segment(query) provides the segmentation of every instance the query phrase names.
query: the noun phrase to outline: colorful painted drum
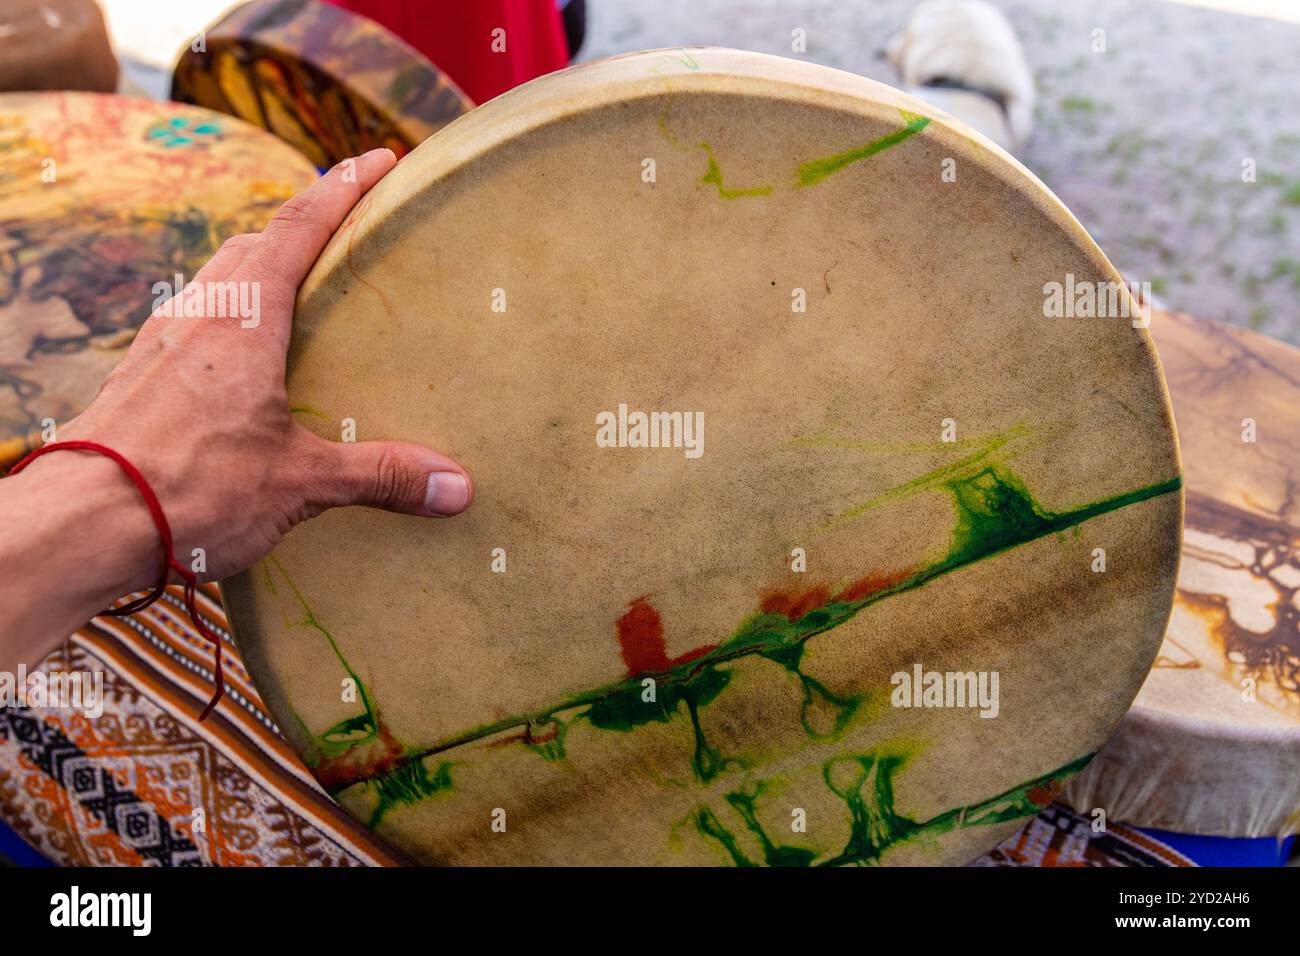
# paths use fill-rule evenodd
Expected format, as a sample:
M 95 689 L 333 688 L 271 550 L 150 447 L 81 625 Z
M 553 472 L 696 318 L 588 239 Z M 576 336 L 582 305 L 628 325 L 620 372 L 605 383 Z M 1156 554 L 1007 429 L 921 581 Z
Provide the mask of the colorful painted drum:
M 301 287 L 287 389 L 304 425 L 327 437 L 413 439 L 457 457 L 476 479 L 476 501 L 463 516 L 438 522 L 360 509 L 337 510 L 292 531 L 268 559 L 224 585 L 225 603 L 250 673 L 295 750 L 344 806 L 397 846 L 427 863 L 831 864 L 969 862 L 1050 802 L 1120 721 L 1155 658 L 1172 599 L 1182 520 L 1181 471 L 1165 388 L 1147 332 L 1128 318 L 1046 318 L 1045 283 L 1090 283 L 1137 312 L 1118 275 L 1061 203 L 1003 151 L 912 99 L 866 79 L 806 63 L 724 49 L 632 53 L 550 75 L 486 103 L 418 148 L 355 207 Z
M 230 114 L 274 132 L 323 168 L 376 147 L 389 147 L 400 157 L 473 106 L 455 84 L 417 51 L 374 21 L 325 3 L 302 0 L 254 0 L 235 9 L 205 31 L 203 50 L 185 49 L 173 72 L 172 98 Z
M 1300 498 L 1295 491 L 1300 460 L 1300 351 L 1252 332 L 1171 313 L 1156 312 L 1152 328 L 1171 391 L 1186 468 L 1187 490 L 1183 553 L 1172 617 L 1159 656 L 1130 713 L 1091 765 L 1067 788 L 1067 800 L 1081 812 L 1103 809 L 1109 819 L 1183 835 L 1234 838 L 1231 845 L 1195 844 L 1217 861 L 1233 861 L 1237 850 L 1253 855 L 1261 844 L 1279 861 L 1279 840 L 1300 831 Z
M 176 275 L 191 278 L 228 236 L 261 229 L 284 200 L 309 185 L 315 174 L 309 162 L 265 132 L 233 119 L 198 108 L 89 93 L 0 94 L 0 474 L 39 442 L 44 422 L 61 423 L 84 409 L 123 354 L 160 295 L 159 283 L 173 289 Z

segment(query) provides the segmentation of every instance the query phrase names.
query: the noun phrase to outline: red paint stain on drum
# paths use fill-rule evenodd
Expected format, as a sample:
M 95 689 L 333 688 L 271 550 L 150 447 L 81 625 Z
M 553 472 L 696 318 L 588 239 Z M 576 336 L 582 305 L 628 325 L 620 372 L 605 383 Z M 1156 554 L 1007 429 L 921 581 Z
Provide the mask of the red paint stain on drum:
M 818 585 L 801 593 L 770 593 L 763 598 L 761 609 L 764 613 L 781 615 L 795 622 L 811 611 L 821 607 L 828 603 L 831 596 L 830 589 L 825 585 Z
M 560 725 L 558 721 L 552 720 L 543 725 L 541 730 L 534 730 L 535 725 L 530 723 L 519 733 L 497 740 L 488 742 L 489 747 L 500 747 L 511 744 L 520 743 L 530 746 L 538 746 L 558 741 L 560 737 Z
M 335 792 L 355 782 L 384 774 L 396 768 L 404 755 L 405 749 L 387 727 L 380 723 L 375 741 L 368 746 L 354 748 L 339 756 L 325 759 L 313 768 L 313 773 L 317 780 L 327 791 Z
M 894 573 L 885 573 L 873 572 L 859 579 L 851 584 L 843 591 L 836 595 L 836 600 L 841 602 L 850 603 L 860 601 L 872 595 L 896 586 L 907 580 L 915 573 L 915 569 L 908 568 Z
M 628 606 L 628 610 L 616 621 L 622 656 L 630 674 L 668 670 L 669 665 L 665 647 L 662 623 L 659 613 L 648 601 L 648 594 L 634 599 Z
M 1026 791 L 1026 798 L 1037 807 L 1047 807 L 1057 799 L 1064 787 L 1064 780 L 1053 780 L 1032 788 Z
M 716 648 L 717 644 L 703 645 L 672 659 L 667 656 L 662 620 L 658 611 L 649 602 L 649 594 L 634 599 L 628 606 L 628 610 L 616 621 L 622 657 L 628 669 L 629 676 L 647 673 L 661 673 L 699 658 Z
M 915 569 L 906 569 L 894 573 L 872 572 L 856 580 L 833 596 L 827 585 L 818 585 L 801 592 L 768 592 L 762 599 L 761 610 L 765 613 L 783 616 L 793 622 L 831 602 L 847 604 L 858 603 L 877 593 L 890 589 L 908 580 L 915 573 Z

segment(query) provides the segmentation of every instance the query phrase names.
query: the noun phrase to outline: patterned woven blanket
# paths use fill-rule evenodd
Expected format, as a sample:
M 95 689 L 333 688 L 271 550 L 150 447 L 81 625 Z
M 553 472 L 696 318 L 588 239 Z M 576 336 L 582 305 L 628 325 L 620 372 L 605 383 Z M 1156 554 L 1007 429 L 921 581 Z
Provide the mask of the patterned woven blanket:
M 128 618 L 97 618 L 40 665 L 46 671 L 103 671 L 104 713 L 93 721 L 75 711 L 0 707 L 0 819 L 47 859 L 64 865 L 259 866 L 288 865 L 381 865 L 403 863 L 405 858 L 379 841 L 331 801 L 284 742 L 262 704 L 233 645 L 214 585 L 202 587 L 198 607 L 210 629 L 224 639 L 227 693 L 219 708 L 201 725 L 196 718 L 212 691 L 212 651 L 188 621 L 178 587 L 152 607 Z

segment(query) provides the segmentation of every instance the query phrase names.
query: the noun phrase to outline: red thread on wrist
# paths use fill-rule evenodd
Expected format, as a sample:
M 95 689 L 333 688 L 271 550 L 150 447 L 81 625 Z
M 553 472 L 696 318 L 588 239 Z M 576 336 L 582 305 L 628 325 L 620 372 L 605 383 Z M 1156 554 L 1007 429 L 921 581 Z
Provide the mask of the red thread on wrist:
M 9 475 L 16 475 L 34 460 L 47 453 L 60 450 L 78 450 L 94 452 L 112 459 L 130 479 L 144 499 L 161 538 L 162 554 L 160 581 L 151 592 L 122 606 L 105 610 L 102 614 L 112 616 L 125 616 L 144 609 L 161 597 L 167 585 L 169 572 L 174 570 L 183 580 L 186 608 L 197 630 L 214 648 L 215 693 L 198 717 L 199 721 L 204 721 L 223 696 L 224 690 L 221 640 L 203 624 L 196 605 L 197 578 L 194 572 L 178 563 L 175 559 L 172 534 L 158 498 L 141 472 L 119 453 L 98 443 L 85 441 L 67 441 L 47 444 L 31 452 L 9 471 Z

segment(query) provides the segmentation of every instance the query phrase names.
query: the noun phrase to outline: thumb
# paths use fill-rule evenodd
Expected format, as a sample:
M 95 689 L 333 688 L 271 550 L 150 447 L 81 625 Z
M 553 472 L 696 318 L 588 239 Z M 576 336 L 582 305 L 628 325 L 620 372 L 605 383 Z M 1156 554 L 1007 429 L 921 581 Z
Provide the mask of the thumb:
M 401 513 L 424 516 L 451 516 L 464 512 L 473 498 L 473 485 L 466 471 L 450 458 L 418 445 L 393 441 L 342 443 L 319 439 L 328 448 L 326 486 L 318 497 L 328 506 L 365 505 Z

